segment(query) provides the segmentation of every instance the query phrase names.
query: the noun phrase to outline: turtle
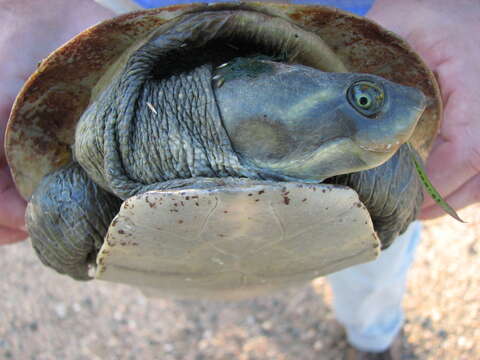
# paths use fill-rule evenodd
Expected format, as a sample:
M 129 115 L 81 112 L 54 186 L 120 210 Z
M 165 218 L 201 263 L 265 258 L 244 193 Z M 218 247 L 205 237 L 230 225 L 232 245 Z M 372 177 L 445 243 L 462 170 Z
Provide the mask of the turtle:
M 18 190 L 28 201 L 26 220 L 33 247 L 42 263 L 77 280 L 102 279 L 160 291 L 165 296 L 226 298 L 235 299 L 257 295 L 298 284 L 376 258 L 415 218 L 424 196 L 409 152 L 425 161 L 439 126 L 442 109 L 439 88 L 434 76 L 419 56 L 400 38 L 365 18 L 325 6 L 253 3 L 221 3 L 178 5 L 130 13 L 105 21 L 81 33 L 43 60 L 16 98 L 6 130 L 6 155 Z

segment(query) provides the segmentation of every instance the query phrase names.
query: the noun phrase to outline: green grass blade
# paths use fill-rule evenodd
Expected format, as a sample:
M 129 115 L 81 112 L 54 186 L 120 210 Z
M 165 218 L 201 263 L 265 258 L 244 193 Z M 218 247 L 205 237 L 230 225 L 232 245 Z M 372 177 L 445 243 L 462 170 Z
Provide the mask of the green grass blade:
M 425 169 L 421 161 L 417 157 L 416 153 L 412 148 L 410 144 L 408 144 L 412 160 L 413 161 L 418 175 L 420 179 L 426 190 L 437 204 L 448 214 L 452 217 L 460 222 L 465 223 L 465 221 L 461 219 L 457 213 L 443 198 L 430 181 L 428 177 Z

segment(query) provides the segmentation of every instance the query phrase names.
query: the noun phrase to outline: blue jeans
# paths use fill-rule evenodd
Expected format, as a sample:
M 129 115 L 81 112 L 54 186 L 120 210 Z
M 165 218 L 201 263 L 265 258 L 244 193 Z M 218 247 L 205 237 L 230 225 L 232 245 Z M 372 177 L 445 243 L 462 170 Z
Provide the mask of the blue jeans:
M 404 319 L 402 304 L 406 283 L 407 272 L 413 260 L 415 251 L 420 239 L 421 223 L 417 221 L 411 224 L 405 233 L 396 239 L 392 246 L 386 250 L 374 261 L 347 269 L 328 276 L 329 281 L 334 293 L 334 311 L 339 322 L 345 327 L 349 343 L 362 351 L 380 352 L 388 348 L 403 325 Z

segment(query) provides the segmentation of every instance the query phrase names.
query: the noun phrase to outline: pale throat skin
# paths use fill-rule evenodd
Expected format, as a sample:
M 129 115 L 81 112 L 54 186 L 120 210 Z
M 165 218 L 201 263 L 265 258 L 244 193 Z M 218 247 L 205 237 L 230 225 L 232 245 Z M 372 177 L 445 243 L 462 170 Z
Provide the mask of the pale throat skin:
M 333 176 L 366 170 L 383 164 L 409 139 L 426 106 L 426 99 L 422 92 L 414 88 L 403 86 L 373 75 L 349 73 L 328 73 L 300 65 L 291 65 L 265 60 L 243 60 L 257 63 L 239 67 L 227 66 L 217 69 L 215 79 L 221 79 L 214 88 L 222 121 L 234 149 L 244 163 L 270 174 L 317 181 Z M 363 115 L 348 99 L 349 89 L 358 82 L 370 84 L 379 90 L 380 94 L 376 114 Z

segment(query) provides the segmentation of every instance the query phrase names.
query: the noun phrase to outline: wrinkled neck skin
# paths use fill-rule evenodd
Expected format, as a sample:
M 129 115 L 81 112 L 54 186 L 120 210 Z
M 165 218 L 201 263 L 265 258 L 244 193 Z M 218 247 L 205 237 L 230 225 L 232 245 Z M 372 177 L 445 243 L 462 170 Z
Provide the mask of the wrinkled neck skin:
M 157 65 L 156 46 L 148 44 L 130 57 L 125 69 L 88 109 L 80 120 L 76 131 L 75 154 L 76 159 L 96 183 L 123 199 L 149 190 L 163 188 L 168 185 L 163 183 L 170 180 L 203 177 L 243 177 L 258 178 L 258 174 L 242 167 L 231 145 L 220 118 L 212 88 L 212 66 L 208 64 L 167 78 L 156 79 L 153 68 Z

